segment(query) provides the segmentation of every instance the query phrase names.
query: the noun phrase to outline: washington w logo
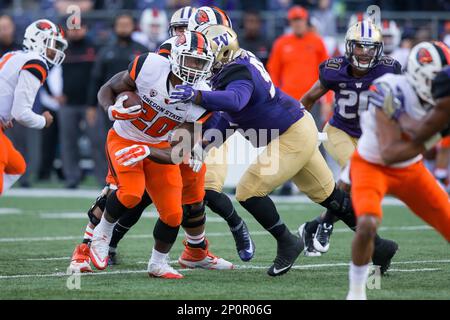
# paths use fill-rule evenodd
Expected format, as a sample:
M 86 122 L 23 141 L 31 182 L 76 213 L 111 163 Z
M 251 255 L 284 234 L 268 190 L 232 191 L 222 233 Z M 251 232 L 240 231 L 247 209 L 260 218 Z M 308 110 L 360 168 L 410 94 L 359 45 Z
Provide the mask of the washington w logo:
M 218 45 L 222 44 L 226 46 L 229 44 L 228 33 L 224 33 L 226 34 L 222 34 L 212 39 Z

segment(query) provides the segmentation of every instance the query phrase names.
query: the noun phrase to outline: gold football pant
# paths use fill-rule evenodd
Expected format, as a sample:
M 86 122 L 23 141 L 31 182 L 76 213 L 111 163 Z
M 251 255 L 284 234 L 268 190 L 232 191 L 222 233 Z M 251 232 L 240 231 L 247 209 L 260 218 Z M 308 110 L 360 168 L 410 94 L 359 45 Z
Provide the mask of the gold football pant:
M 205 160 L 207 170 L 205 178 L 205 190 L 212 190 L 221 193 L 223 189 L 224 184 L 227 174 L 227 143 L 226 141 L 218 148 L 213 148 L 209 151 Z
M 352 137 L 342 130 L 335 127 L 327 123 L 324 128 L 324 132 L 327 132 L 328 140 L 323 142 L 324 147 L 328 153 L 339 165 L 342 169 L 345 166 L 354 152 L 357 146 L 358 138 Z
M 327 165 L 318 148 L 318 130 L 312 117 L 307 111 L 304 116 L 294 124 L 285 132 L 276 139 L 272 140 L 265 149 L 250 166 L 239 181 L 236 192 L 236 199 L 239 201 L 244 201 L 252 197 L 262 197 L 267 195 L 277 187 L 289 180 L 292 180 L 302 192 L 306 194 L 313 202 L 320 203 L 330 196 L 335 186 L 335 182 L 331 171 Z

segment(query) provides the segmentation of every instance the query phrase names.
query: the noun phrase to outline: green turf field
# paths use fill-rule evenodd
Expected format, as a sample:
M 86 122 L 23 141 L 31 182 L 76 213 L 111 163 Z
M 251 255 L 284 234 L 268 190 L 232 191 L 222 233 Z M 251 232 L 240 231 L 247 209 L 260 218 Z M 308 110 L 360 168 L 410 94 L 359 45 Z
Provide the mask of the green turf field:
M 274 240 L 239 206 L 239 211 L 246 220 L 256 242 L 256 257 L 249 263 L 242 263 L 236 254 L 232 237 L 225 223 L 212 213 L 208 213 L 207 233 L 214 253 L 235 263 L 238 268 L 226 271 L 188 270 L 182 272 L 186 277 L 181 280 L 166 280 L 149 278 L 145 271 L 152 245 L 151 231 L 156 220 L 148 212 L 119 245 L 120 266 L 110 267 L 107 271 L 81 277 L 79 290 L 69 290 L 66 284 L 69 276 L 65 274 L 73 248 L 80 241 L 86 220 L 82 214 L 91 204 L 91 199 L 6 197 L 0 199 L 0 299 L 217 299 L 344 299 L 346 294 L 348 283 L 347 275 L 352 233 L 346 231 L 343 223 L 337 223 L 329 252 L 321 257 L 299 257 L 296 266 L 287 274 L 273 279 L 265 274 L 275 255 L 276 246 Z M 381 236 L 397 240 L 400 246 L 388 276 L 381 278 L 381 289 L 368 290 L 368 299 L 450 299 L 450 247 L 441 237 L 403 207 L 386 206 Z M 276 202 L 284 219 L 292 230 L 296 230 L 300 224 L 321 212 L 320 206 L 299 203 Z M 175 261 L 183 248 L 180 236 L 171 254 L 171 259 Z

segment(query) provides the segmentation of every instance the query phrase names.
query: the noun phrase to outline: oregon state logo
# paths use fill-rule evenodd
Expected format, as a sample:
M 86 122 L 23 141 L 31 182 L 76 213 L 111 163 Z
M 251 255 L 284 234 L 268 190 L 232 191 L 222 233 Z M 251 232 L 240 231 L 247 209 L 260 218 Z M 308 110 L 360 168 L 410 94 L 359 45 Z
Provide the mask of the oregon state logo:
M 201 25 L 209 22 L 210 21 L 207 13 L 203 10 L 199 10 L 196 14 L 195 16 L 195 20 L 197 24 Z
M 421 65 L 432 63 L 433 62 L 433 58 L 431 54 L 427 49 L 423 48 L 422 48 L 418 51 L 417 55 L 417 59 L 418 61 Z
M 52 28 L 51 24 L 45 21 L 41 21 L 36 24 L 36 27 L 41 30 L 51 30 Z

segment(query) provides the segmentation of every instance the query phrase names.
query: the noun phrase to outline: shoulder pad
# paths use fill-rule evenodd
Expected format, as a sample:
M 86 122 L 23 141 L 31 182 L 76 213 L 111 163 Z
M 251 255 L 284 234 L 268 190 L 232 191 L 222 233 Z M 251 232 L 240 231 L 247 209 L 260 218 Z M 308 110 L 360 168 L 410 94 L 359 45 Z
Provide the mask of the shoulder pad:
M 332 85 L 333 79 L 333 74 L 338 71 L 343 67 L 344 61 L 343 57 L 334 57 L 336 58 L 331 58 L 327 60 L 326 60 L 319 65 L 319 79 L 321 83 L 325 88 L 330 89 Z
M 131 78 L 135 81 L 137 78 L 141 70 L 144 63 L 147 58 L 149 53 L 145 53 L 136 57 L 129 65 L 128 67 L 128 71 Z
M 246 66 L 242 64 L 233 63 L 226 66 L 221 70 L 216 79 L 213 80 L 215 89 L 222 89 L 226 87 L 230 82 L 238 80 L 253 80 L 250 72 Z
M 38 59 L 33 59 L 28 61 L 22 66 L 22 70 L 26 70 L 38 78 L 42 85 L 44 83 L 47 77 L 48 73 L 48 68 L 47 64 L 43 61 Z
M 161 45 L 158 50 L 157 53 L 162 56 L 166 58 L 168 58 L 170 56 L 172 45 L 169 41 L 167 41 L 162 44 Z
M 402 65 L 396 60 L 393 58 L 389 56 L 382 56 L 379 60 L 379 65 L 380 65 L 392 68 L 394 74 L 401 74 Z

